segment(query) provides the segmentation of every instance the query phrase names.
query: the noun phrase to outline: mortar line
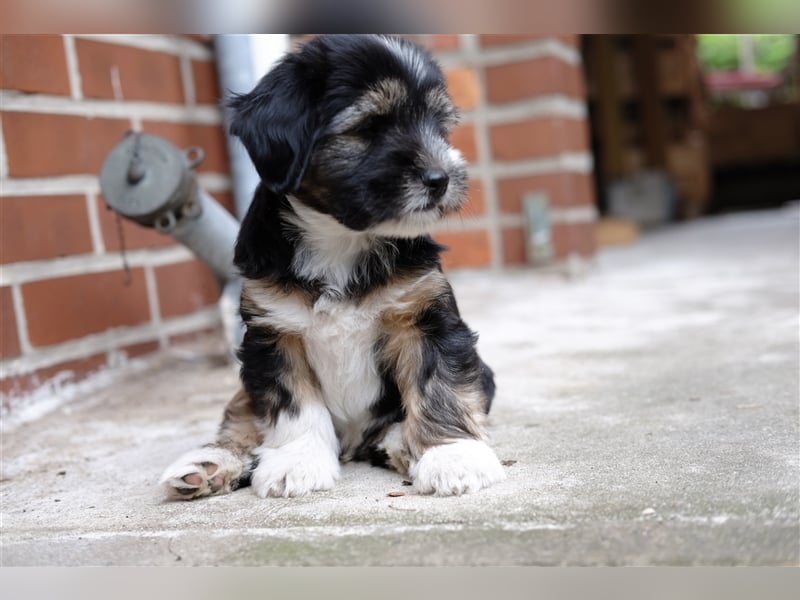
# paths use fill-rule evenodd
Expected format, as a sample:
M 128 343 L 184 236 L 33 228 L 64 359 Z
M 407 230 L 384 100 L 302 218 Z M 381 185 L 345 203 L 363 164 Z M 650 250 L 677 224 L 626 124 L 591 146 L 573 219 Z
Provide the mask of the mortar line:
M 549 94 L 488 107 L 487 113 L 489 120 L 492 124 L 498 124 L 542 117 L 557 117 L 583 120 L 587 118 L 587 111 L 583 101 L 564 94 Z
M 555 93 L 493 105 L 487 107 L 487 116 L 491 124 L 500 124 L 536 118 L 555 117 L 570 119 L 583 120 L 587 118 L 587 108 L 582 100 L 563 94 Z M 474 124 L 474 109 L 462 109 L 460 113 L 460 120 L 462 124 Z
M 189 314 L 167 319 L 157 326 L 150 322 L 133 326 L 115 327 L 102 332 L 88 335 L 49 346 L 33 348 L 29 354 L 10 359 L 0 360 L 0 369 L 6 377 L 28 373 L 72 360 L 85 358 L 93 355 L 121 350 L 127 346 L 154 341 L 160 341 L 161 336 L 167 339 L 171 336 L 197 331 L 218 325 L 220 321 L 218 306 L 209 306 Z
M 489 225 L 486 216 L 455 215 L 444 219 L 436 223 L 432 229 L 432 234 L 441 233 L 467 231 L 486 231 Z
M 69 175 L 65 176 L 20 178 L 4 179 L 0 188 L 0 196 L 28 196 L 80 194 L 92 193 L 99 194 L 100 190 L 98 177 L 89 175 Z M 231 190 L 231 181 L 229 175 L 222 173 L 204 173 L 196 174 L 200 184 L 207 192 L 225 192 Z
M 508 46 L 482 47 L 478 39 L 475 40 L 474 47 L 478 49 L 478 53 L 475 57 L 475 65 L 486 66 L 496 66 L 504 64 L 549 57 L 556 58 L 572 66 L 580 63 L 580 53 L 570 46 L 557 39 L 546 39 L 524 42 Z M 463 55 L 457 51 L 451 50 L 437 54 L 437 59 L 443 67 L 458 66 Z M 464 50 L 463 44 L 460 50 Z
M 494 271 L 502 267 L 504 258 L 502 254 L 502 234 L 498 220 L 499 204 L 496 179 L 492 169 L 492 160 L 489 136 L 488 100 L 487 85 L 485 71 L 479 60 L 481 50 L 477 34 L 459 35 L 461 45 L 466 61 L 475 69 L 478 82 L 478 102 L 474 110 L 474 125 L 478 155 L 478 164 L 481 170 L 481 181 L 483 186 L 486 208 L 487 230 L 491 255 L 490 266 Z
M 184 55 L 180 56 L 180 62 L 181 78 L 184 96 L 184 103 L 188 106 L 196 106 L 196 87 L 190 58 Z
M 91 236 L 93 246 L 94 254 L 99 255 L 105 254 L 106 250 L 102 234 L 100 219 L 97 208 L 96 195 L 92 192 L 86 192 L 85 196 Z
M 27 317 L 24 306 L 24 301 L 21 288 L 21 284 L 16 284 L 11 286 L 12 298 L 12 302 L 14 310 L 17 329 L 17 333 L 23 357 L 26 355 L 31 354 L 34 350 L 29 338 L 28 330 Z
M 68 77 L 70 89 L 70 95 L 73 100 L 83 100 L 82 85 L 82 80 L 79 66 L 79 62 L 74 35 L 66 34 L 62 37 L 65 51 L 67 66 Z
M 595 205 L 578 205 L 580 206 L 558 207 L 551 208 L 550 213 L 550 218 L 553 223 L 570 224 L 590 223 L 595 221 L 597 217 L 597 211 Z
M 183 55 L 206 60 L 213 58 L 212 51 L 200 43 L 189 39 L 174 36 L 129 34 L 78 34 L 72 37 L 93 41 L 133 47 L 143 50 L 162 52 L 175 55 Z
M 513 177 L 551 173 L 574 172 L 574 173 L 591 174 L 593 166 L 593 159 L 591 153 L 586 151 L 578 152 L 564 152 L 546 157 L 513 161 L 497 162 L 493 164 L 494 173 L 499 177 Z
M 4 179 L 8 177 L 8 158 L 4 138 L 3 125 L 2 118 L 2 114 L 0 114 L 0 179 Z M 1 102 L 0 106 L 2 106 Z
M 5 112 L 32 112 L 95 118 L 128 119 L 132 116 L 143 119 L 204 125 L 221 125 L 222 115 L 219 107 L 212 105 L 189 105 L 137 100 L 107 99 L 78 99 L 46 94 L 27 94 L 14 90 L 0 90 L 0 104 Z
M 106 253 L 101 255 L 85 254 L 40 261 L 29 261 L 4 265 L 0 273 L 0 286 L 29 283 L 53 278 L 106 272 L 120 269 L 120 257 L 115 253 Z M 158 266 L 173 264 L 190 260 L 194 256 L 184 245 L 165 248 L 130 250 L 126 252 L 127 259 L 131 268 L 143 267 L 147 265 Z

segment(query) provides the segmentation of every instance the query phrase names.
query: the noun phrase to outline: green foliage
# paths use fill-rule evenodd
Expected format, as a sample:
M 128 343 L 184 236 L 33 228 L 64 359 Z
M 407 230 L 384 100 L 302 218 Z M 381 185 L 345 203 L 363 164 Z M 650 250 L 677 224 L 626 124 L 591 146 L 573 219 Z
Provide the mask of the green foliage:
M 698 53 L 703 68 L 707 70 L 736 70 L 739 66 L 738 41 L 738 35 L 732 34 L 707 34 L 698 36 Z M 797 49 L 797 43 L 796 36 L 787 34 L 773 35 L 767 34 L 752 35 L 754 42 L 756 69 L 760 71 L 771 72 L 782 70 L 787 64 Z
M 796 50 L 796 40 L 795 36 L 789 35 L 755 35 L 755 42 L 756 64 L 759 70 L 768 71 L 778 71 L 783 69 L 789 61 Z
M 699 56 L 701 64 L 705 70 L 735 70 L 738 66 L 738 43 L 736 35 L 728 34 L 707 34 L 698 36 L 698 46 Z

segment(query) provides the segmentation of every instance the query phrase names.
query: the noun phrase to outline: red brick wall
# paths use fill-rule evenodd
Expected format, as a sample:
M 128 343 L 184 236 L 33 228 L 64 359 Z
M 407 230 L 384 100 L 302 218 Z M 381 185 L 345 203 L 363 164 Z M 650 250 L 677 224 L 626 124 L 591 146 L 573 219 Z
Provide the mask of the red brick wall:
M 514 265 L 526 262 L 521 198 L 528 192 L 545 192 L 549 200 L 553 247 L 557 261 L 572 255 L 588 257 L 594 253 L 595 201 L 591 178 L 592 170 L 585 90 L 577 36 L 501 35 L 452 35 L 414 36 L 434 51 L 445 69 L 451 93 L 462 114 L 462 122 L 453 134 L 452 140 L 470 163 L 470 199 L 462 213 L 446 221 L 436 233 L 436 238 L 452 248 L 444 257 L 448 267 L 476 267 Z
M 201 185 L 228 207 L 231 203 L 226 147 L 217 105 L 219 94 L 212 49 L 199 38 L 178 36 L 46 36 L 0 36 L 0 289 L 0 392 L 3 402 L 52 378 L 77 378 L 117 361 L 121 351 L 131 357 L 166 346 L 219 324 L 215 303 L 219 290 L 209 270 L 169 237 L 114 218 L 100 195 L 97 174 L 105 155 L 131 127 L 165 136 L 180 146 L 200 145 L 207 157 L 198 170 Z M 436 230 L 436 238 L 451 247 L 444 260 L 448 268 L 514 265 L 525 262 L 522 199 L 527 192 L 544 191 L 549 196 L 556 258 L 594 253 L 594 206 L 583 80 L 575 36 L 491 35 L 453 35 L 417 36 L 437 53 L 446 71 L 451 92 L 464 117 L 452 138 L 470 163 L 470 195 L 466 207 Z M 131 269 L 127 285 L 119 252 L 121 228 Z
M 166 136 L 181 147 L 196 145 L 204 147 L 206 159 L 198 170 L 201 184 L 229 208 L 231 203 L 227 153 L 218 106 L 219 94 L 212 49 L 197 39 L 179 36 L 5 36 L 0 37 L 0 316 L 0 394 L 5 408 L 13 397 L 58 377 L 59 381 L 75 379 L 119 361 L 121 352 L 130 357 L 159 349 L 196 332 L 218 326 L 218 284 L 208 269 L 169 237 L 124 221 L 122 228 L 131 273 L 127 284 L 120 254 L 119 225 L 101 197 L 97 175 L 104 157 L 131 127 Z

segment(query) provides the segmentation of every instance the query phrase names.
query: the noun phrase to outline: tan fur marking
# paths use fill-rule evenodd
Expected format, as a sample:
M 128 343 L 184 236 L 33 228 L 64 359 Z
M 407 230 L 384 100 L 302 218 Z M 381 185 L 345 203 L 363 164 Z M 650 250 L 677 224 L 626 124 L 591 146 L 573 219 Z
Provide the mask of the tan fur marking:
M 419 374 L 422 367 L 422 334 L 415 325 L 421 313 L 439 296 L 450 291 L 449 284 L 441 272 L 432 272 L 418 279 L 408 280 L 395 284 L 407 289 L 400 297 L 396 307 L 385 311 L 383 325 L 386 336 L 385 358 L 396 365 L 397 381 L 406 414 L 403 424 L 403 437 L 408 445 L 408 449 L 412 457 L 419 458 L 427 448 L 450 441 L 443 438 L 426 425 L 428 421 L 424 411 L 425 390 L 419 388 Z M 465 386 L 455 392 L 459 402 L 464 403 L 467 434 L 475 439 L 484 439 L 483 424 L 484 420 L 479 391 Z M 427 386 L 446 385 L 433 377 Z
M 396 79 L 387 79 L 378 82 L 351 105 L 342 111 L 331 122 L 331 132 L 335 134 L 341 134 L 351 129 L 367 118 L 373 115 L 383 115 L 391 113 L 404 101 L 408 93 L 404 83 Z
M 252 325 L 267 326 L 286 333 L 295 333 L 300 329 L 308 311 L 313 306 L 313 301 L 308 293 L 301 290 L 288 290 L 276 284 L 263 280 L 251 280 L 245 279 L 242 284 L 241 305 L 242 313 L 249 313 L 252 317 Z
M 427 104 L 432 108 L 437 109 L 443 113 L 444 122 L 446 126 L 451 127 L 459 122 L 458 112 L 454 107 L 446 89 L 437 87 L 428 91 L 426 98 Z
M 432 271 L 421 277 L 398 279 L 388 284 L 386 289 L 375 293 L 393 296 L 393 300 L 384 313 L 383 318 L 385 327 L 395 330 L 411 326 L 416 322 L 417 318 L 430 304 L 433 300 L 449 291 L 449 284 L 443 274 L 437 271 Z
M 250 398 L 244 389 L 240 389 L 229 402 L 225 410 L 223 420 L 220 427 L 215 445 L 229 450 L 243 458 L 262 443 L 262 437 L 256 427 L 256 418 L 252 410 Z
M 364 97 L 371 105 L 374 112 L 378 114 L 387 114 L 399 106 L 405 99 L 408 93 L 405 85 L 402 81 L 394 79 L 386 79 L 377 83 Z
M 278 345 L 289 366 L 288 372 L 282 373 L 283 385 L 291 391 L 294 399 L 298 404 L 312 400 L 322 402 L 320 382 L 309 364 L 302 338 L 298 335 L 285 335 L 280 338 Z

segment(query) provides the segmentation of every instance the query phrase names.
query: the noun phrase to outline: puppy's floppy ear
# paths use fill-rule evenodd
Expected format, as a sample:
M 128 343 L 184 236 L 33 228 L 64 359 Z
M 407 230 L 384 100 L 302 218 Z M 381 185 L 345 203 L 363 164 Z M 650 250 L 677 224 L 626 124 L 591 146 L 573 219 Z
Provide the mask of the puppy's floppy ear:
M 236 96 L 229 101 L 230 119 L 230 132 L 241 139 L 265 185 L 276 194 L 287 194 L 297 189 L 307 168 L 312 148 L 316 140 L 318 121 L 314 100 L 321 85 L 321 77 L 314 77 L 306 65 L 289 55 L 264 76 L 250 93 Z

